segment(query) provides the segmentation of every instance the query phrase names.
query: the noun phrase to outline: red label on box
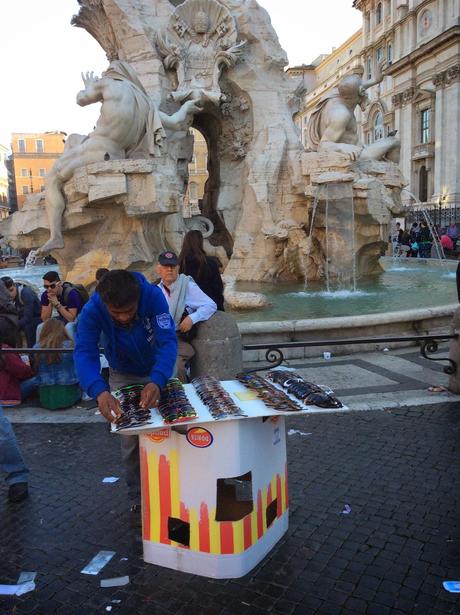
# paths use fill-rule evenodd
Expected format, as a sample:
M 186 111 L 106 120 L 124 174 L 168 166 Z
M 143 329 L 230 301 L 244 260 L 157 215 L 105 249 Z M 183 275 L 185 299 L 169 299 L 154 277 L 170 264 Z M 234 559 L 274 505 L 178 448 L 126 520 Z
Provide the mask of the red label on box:
M 152 433 L 148 434 L 147 436 L 151 441 L 156 443 L 160 443 L 164 441 L 170 437 L 170 429 L 162 429 Z
M 195 427 L 188 430 L 186 437 L 188 442 L 193 446 L 200 448 L 205 448 L 210 447 L 213 441 L 213 437 L 211 433 L 207 429 L 200 427 Z

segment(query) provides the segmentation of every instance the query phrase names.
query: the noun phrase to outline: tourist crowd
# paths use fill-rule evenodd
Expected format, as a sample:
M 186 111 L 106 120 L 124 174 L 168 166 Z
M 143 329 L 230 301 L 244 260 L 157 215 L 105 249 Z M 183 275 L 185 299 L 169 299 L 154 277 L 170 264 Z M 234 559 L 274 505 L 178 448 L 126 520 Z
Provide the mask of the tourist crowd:
M 186 234 L 180 256 L 169 250 L 160 254 L 156 269 L 159 278 L 154 284 L 139 273 L 122 270 L 98 269 L 95 274 L 95 288 L 90 297 L 83 286 L 63 282 L 56 271 L 49 271 L 43 277 L 43 292 L 39 295 L 26 283 L 16 281 L 7 276 L 0 279 L 0 410 L 0 468 L 6 472 L 10 500 L 14 502 L 27 497 L 27 472 L 11 427 L 3 412 L 3 406 L 17 406 L 32 396 L 36 396 L 43 407 L 54 410 L 71 406 L 85 394 L 97 401 L 101 413 L 110 423 L 122 414 L 120 403 L 111 392 L 123 386 L 140 383 L 145 384 L 140 404 L 147 408 L 153 407 L 158 403 L 161 390 L 172 375 L 187 383 L 189 376 L 189 363 L 195 352 L 192 342 L 196 334 L 198 323 L 208 320 L 218 309 L 224 311 L 223 285 L 217 261 L 205 254 L 202 235 L 198 230 Z M 133 512 L 138 513 L 140 497 L 139 478 L 139 461 L 137 437 L 122 437 L 122 457 L 126 467 L 128 489 Z M 108 379 L 102 370 L 101 353 L 109 368 Z M 12 350 L 32 347 L 34 352 L 23 354 Z

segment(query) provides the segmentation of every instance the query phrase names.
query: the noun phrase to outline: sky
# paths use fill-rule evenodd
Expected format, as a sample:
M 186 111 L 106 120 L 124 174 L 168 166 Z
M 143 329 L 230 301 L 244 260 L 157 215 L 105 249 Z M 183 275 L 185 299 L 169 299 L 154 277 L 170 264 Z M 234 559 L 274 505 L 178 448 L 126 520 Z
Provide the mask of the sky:
M 86 134 L 93 128 L 99 114 L 99 104 L 83 108 L 76 105 L 75 96 L 82 87 L 81 73 L 92 70 L 98 75 L 108 66 L 105 54 L 99 45 L 86 30 L 70 26 L 71 17 L 79 11 L 78 0 L 0 0 L 1 31 L 0 36 L 1 79 L 0 114 L 0 143 L 9 146 L 12 132 L 42 132 L 56 130 Z M 361 13 L 352 8 L 352 0 L 258 0 L 270 13 L 273 25 L 289 58 L 290 65 L 307 64 L 323 53 L 327 53 L 341 44 L 361 26 Z

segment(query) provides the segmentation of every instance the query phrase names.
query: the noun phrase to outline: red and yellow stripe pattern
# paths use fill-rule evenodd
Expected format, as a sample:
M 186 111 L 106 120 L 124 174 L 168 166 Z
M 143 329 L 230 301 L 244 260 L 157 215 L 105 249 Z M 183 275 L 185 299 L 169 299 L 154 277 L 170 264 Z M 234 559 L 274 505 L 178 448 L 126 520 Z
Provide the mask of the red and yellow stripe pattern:
M 179 468 L 177 451 L 172 450 L 168 459 L 164 454 L 158 455 L 154 450 L 148 452 L 141 446 L 140 456 L 141 462 L 141 475 L 143 494 L 143 536 L 144 540 L 185 548 L 199 552 L 214 554 L 240 554 L 256 543 L 267 531 L 266 509 L 276 498 L 277 502 L 276 518 L 281 517 L 288 507 L 287 464 L 283 475 L 275 474 L 268 485 L 257 492 L 253 511 L 240 521 L 232 521 L 221 522 L 215 521 L 216 509 L 209 510 L 205 502 L 201 503 L 199 511 L 192 508 L 187 508 L 180 498 Z M 168 539 L 168 517 L 175 517 L 190 524 L 190 537 L 189 548 Z

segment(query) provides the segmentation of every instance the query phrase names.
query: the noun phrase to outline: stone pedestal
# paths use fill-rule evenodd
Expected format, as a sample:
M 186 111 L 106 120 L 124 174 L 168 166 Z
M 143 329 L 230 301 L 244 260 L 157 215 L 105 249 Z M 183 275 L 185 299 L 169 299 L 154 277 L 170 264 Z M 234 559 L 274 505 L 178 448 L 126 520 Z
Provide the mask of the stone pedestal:
M 166 156 L 159 158 L 110 161 L 90 164 L 77 170 L 64 189 L 67 204 L 63 219 L 64 250 L 54 250 L 53 255 L 58 261 L 63 276 L 73 282 L 88 285 L 94 281 L 94 272 L 99 267 L 136 269 L 152 275 L 157 254 L 168 247 L 165 242 L 163 230 L 166 218 L 180 211 L 182 199 L 180 182 L 172 159 Z M 14 247 L 37 248 L 48 239 L 48 224 L 43 195 L 34 195 L 21 210 L 2 224 L 2 232 L 8 243 Z
M 234 379 L 236 374 L 242 370 L 242 341 L 236 321 L 229 315 L 224 312 L 217 311 L 212 318 L 199 324 L 197 337 L 192 343 L 197 353 L 192 361 L 192 377 L 209 375 L 215 377 L 219 380 L 227 380 Z
M 460 339 L 452 340 L 450 344 L 449 358 L 456 362 L 457 366 L 457 373 L 450 376 L 449 381 L 448 388 L 451 393 L 460 394 Z M 452 322 L 452 334 L 460 334 L 460 308 L 458 308 L 454 314 Z

